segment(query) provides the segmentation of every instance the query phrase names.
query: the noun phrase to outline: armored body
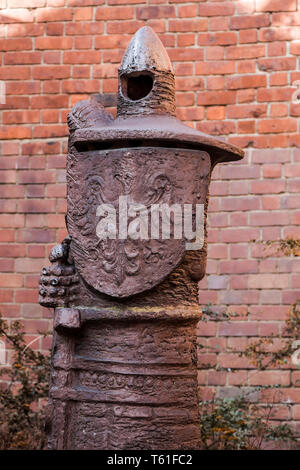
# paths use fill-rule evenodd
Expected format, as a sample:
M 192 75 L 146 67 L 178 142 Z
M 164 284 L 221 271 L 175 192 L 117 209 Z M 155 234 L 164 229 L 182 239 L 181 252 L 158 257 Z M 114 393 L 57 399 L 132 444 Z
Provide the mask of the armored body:
M 47 424 L 50 449 L 197 449 L 199 445 L 196 326 L 200 318 L 197 295 L 197 282 L 205 275 L 206 257 L 206 214 L 211 170 L 218 162 L 238 160 L 244 155 L 241 150 L 186 126 L 176 119 L 174 72 L 168 56 L 161 42 L 151 28 L 144 27 L 136 33 L 129 45 L 120 68 L 117 113 L 116 119 L 106 112 L 96 97 L 76 104 L 68 117 L 70 134 L 67 164 L 67 227 L 69 236 L 50 253 L 51 266 L 43 269 L 40 284 L 40 304 L 55 308 L 50 398 Z M 204 241 L 198 249 L 187 249 L 187 237 L 165 237 L 160 230 L 150 230 L 148 222 L 153 207 L 173 207 L 202 205 L 204 209 Z M 175 218 L 170 217 L 170 235 L 175 233 Z M 196 217 L 194 209 L 190 218 L 194 228 Z

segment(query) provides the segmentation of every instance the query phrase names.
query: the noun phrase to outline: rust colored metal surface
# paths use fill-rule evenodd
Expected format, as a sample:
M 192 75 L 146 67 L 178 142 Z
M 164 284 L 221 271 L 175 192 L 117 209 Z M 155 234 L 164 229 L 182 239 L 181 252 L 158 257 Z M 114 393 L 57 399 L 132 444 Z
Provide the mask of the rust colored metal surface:
M 205 236 L 209 185 L 212 168 L 219 162 L 239 160 L 244 155 L 240 149 L 185 126 L 175 118 L 175 93 L 173 69 L 164 47 L 150 27 L 144 27 L 136 33 L 128 47 L 119 71 L 118 107 L 116 120 L 106 112 L 96 97 L 76 104 L 68 116 L 70 134 L 67 164 L 67 225 L 69 237 L 50 252 L 50 266 L 43 269 L 40 281 L 40 304 L 55 308 L 51 383 L 47 425 L 50 449 L 198 449 L 199 443 L 196 325 L 200 318 L 197 295 L 197 283 L 205 274 L 207 248 L 206 239 L 201 249 L 186 251 L 186 236 L 176 237 L 175 216 L 170 220 L 170 236 L 141 236 L 141 218 L 138 236 L 128 237 L 122 229 L 124 210 L 128 216 L 127 233 L 135 219 L 129 208 L 138 204 L 147 215 L 143 221 L 147 221 L 154 205 L 204 205 L 204 234 Z M 103 207 L 115 214 L 117 236 L 104 238 L 99 235 L 103 227 L 111 233 L 111 223 L 105 222 Z M 196 214 L 192 212 L 192 224 L 194 228 Z
M 156 316 L 140 313 L 138 320 L 132 320 L 130 312 L 123 319 L 121 314 L 116 318 L 112 312 L 91 311 L 81 311 L 83 323 L 79 335 L 54 335 L 53 366 L 51 396 L 51 414 L 49 418 L 50 446 L 55 449 L 189 449 L 198 447 L 200 429 L 198 420 L 196 336 L 196 324 L 199 318 L 197 311 L 182 315 L 178 311 L 175 319 L 173 310 L 169 316 L 165 311 Z
M 148 27 L 144 27 L 139 30 L 132 39 L 123 58 L 122 64 L 119 69 L 119 88 L 117 110 L 117 114 L 118 118 L 133 116 L 137 116 L 139 118 L 143 115 L 175 115 L 176 111 L 175 97 L 174 90 L 175 86 L 174 73 L 170 60 L 166 51 L 157 35 Z

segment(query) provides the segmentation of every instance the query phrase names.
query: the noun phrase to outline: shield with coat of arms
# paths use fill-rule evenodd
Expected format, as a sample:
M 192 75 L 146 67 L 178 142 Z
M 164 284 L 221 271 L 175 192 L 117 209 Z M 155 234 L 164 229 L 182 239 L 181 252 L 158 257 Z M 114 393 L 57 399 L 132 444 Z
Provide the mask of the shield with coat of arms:
M 163 238 L 160 218 L 159 237 L 152 238 L 151 228 L 155 222 L 151 218 L 151 207 L 164 205 L 181 207 L 183 212 L 184 204 L 204 204 L 207 196 L 210 168 L 210 158 L 207 153 L 199 150 L 156 147 L 133 147 L 133 148 L 102 150 L 87 149 L 83 151 L 73 148 L 68 154 L 67 183 L 68 190 L 67 199 L 67 220 L 68 230 L 72 238 L 71 251 L 77 270 L 88 285 L 100 292 L 117 298 L 128 297 L 154 287 L 170 274 L 181 262 L 185 252 L 186 240 L 184 234 L 184 222 L 182 219 L 182 238 L 174 238 L 174 217 L 170 216 L 170 238 Z M 99 224 L 108 215 L 103 211 L 99 211 L 99 207 L 110 208 L 115 215 L 115 236 L 99 237 Z M 129 211 L 130 205 L 137 206 L 142 205 L 146 210 L 148 237 L 138 233 L 141 228 Z M 124 222 L 129 230 L 134 223 L 137 229 L 135 237 L 130 235 L 120 237 L 119 228 Z M 120 220 L 120 198 L 127 203 L 127 221 Z

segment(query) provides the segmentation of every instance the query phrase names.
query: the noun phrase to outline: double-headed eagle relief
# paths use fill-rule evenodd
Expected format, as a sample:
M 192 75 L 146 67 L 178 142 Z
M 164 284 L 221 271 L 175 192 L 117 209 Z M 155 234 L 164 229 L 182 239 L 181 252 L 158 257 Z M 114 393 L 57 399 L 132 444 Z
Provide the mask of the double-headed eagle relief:
M 175 156 L 173 150 L 157 147 L 154 154 L 152 147 L 132 148 L 111 150 L 107 156 L 97 150 L 93 151 L 80 152 L 75 149 L 69 154 L 68 179 L 68 203 L 67 226 L 72 239 L 71 252 L 78 271 L 89 285 L 100 292 L 116 297 L 126 297 L 148 289 L 159 283 L 181 262 L 185 252 L 185 238 L 174 239 L 174 221 L 170 213 L 170 239 L 163 239 L 162 226 L 162 216 L 169 217 L 162 209 L 176 205 L 181 208 L 186 204 L 205 204 L 210 170 L 210 160 L 208 155 L 203 151 L 203 161 L 195 150 L 179 150 Z M 114 226 L 109 234 L 105 233 L 104 222 L 110 218 L 105 216 L 110 209 L 115 210 L 111 222 Z M 157 239 L 153 239 L 155 224 L 153 207 L 160 211 L 158 215 Z M 141 217 L 144 224 L 144 232 L 139 225 Z M 133 211 L 141 206 L 144 211 Z M 100 231 L 102 227 L 102 220 L 104 234 Z M 185 185 L 188 178 L 189 184 Z

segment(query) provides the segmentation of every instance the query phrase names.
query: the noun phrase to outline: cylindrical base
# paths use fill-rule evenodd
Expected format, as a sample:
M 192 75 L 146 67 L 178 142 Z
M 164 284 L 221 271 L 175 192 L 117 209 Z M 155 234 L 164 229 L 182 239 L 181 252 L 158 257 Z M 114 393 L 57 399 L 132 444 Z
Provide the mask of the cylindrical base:
M 164 310 L 154 309 L 145 311 L 129 310 L 123 311 L 80 309 L 81 324 L 80 328 L 58 328 L 56 323 L 52 356 L 52 383 L 50 392 L 49 437 L 49 445 L 51 449 L 145 449 L 150 450 L 195 449 L 199 448 L 199 425 L 196 338 L 196 326 L 200 315 L 196 308 L 186 308 L 182 312 L 177 309 Z

